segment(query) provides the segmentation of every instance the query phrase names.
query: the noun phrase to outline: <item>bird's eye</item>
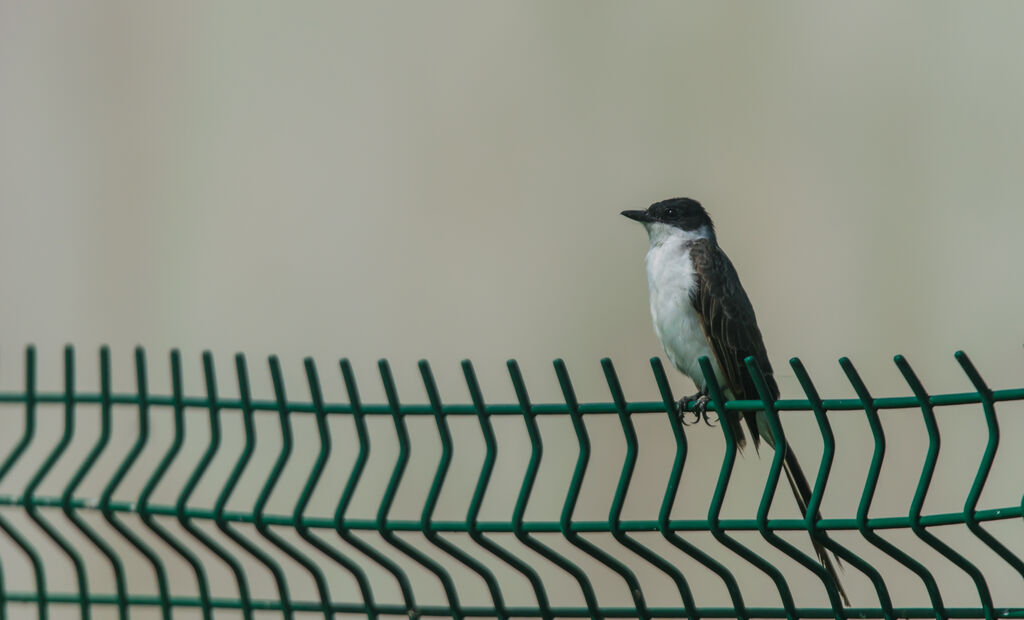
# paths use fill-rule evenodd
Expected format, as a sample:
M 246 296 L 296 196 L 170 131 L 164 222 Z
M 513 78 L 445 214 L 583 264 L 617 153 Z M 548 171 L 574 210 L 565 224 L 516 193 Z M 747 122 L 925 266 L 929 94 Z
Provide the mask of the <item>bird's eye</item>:
M 676 209 L 672 208 L 669 208 L 664 211 L 664 217 L 669 218 L 675 218 L 677 214 Z

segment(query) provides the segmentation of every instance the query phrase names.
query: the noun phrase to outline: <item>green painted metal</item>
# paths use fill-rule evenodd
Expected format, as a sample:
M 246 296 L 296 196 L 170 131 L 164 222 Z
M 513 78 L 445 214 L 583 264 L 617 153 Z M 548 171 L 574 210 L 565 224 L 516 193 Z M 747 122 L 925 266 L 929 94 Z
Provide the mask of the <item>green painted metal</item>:
M 768 515 L 778 482 L 785 453 L 788 447 L 778 414 L 772 402 L 769 390 L 762 374 L 753 358 L 747 358 L 746 364 L 761 398 L 771 431 L 776 443 L 769 475 L 758 510 L 757 517 L 761 534 L 769 543 L 779 549 L 815 574 L 822 582 L 827 592 L 838 619 L 846 617 L 835 582 L 820 564 L 780 537 L 767 526 Z M 820 540 L 824 540 L 824 535 L 818 531 L 817 536 Z M 812 518 L 815 513 L 808 512 Z
M 793 358 L 790 363 L 807 398 L 816 420 L 823 440 L 823 451 L 819 471 L 808 507 L 806 526 L 811 535 L 819 540 L 825 547 L 839 558 L 855 567 L 869 579 L 875 589 L 882 614 L 886 617 L 895 617 L 890 595 L 884 580 L 878 570 L 859 556 L 830 538 L 820 536 L 819 525 L 814 522 L 813 516 L 818 513 L 825 487 L 835 454 L 835 437 L 832 431 L 825 408 L 817 390 L 799 359 Z
M 358 483 L 364 472 L 370 449 L 369 435 L 361 407 L 361 401 L 355 378 L 348 360 L 342 358 L 340 366 L 351 406 L 353 419 L 356 427 L 359 444 L 359 452 L 343 491 L 334 515 L 333 524 L 339 535 L 343 540 L 371 558 L 376 563 L 386 569 L 398 582 L 406 609 L 417 609 L 411 585 L 408 577 L 399 565 L 354 534 L 349 520 L 345 516 Z M 366 529 L 374 529 L 378 526 L 374 522 Z M 375 614 L 372 608 L 367 610 L 370 616 Z
M 840 364 L 861 401 L 874 439 L 874 448 L 871 463 L 857 512 L 858 529 L 867 541 L 918 575 L 923 581 L 932 604 L 932 608 L 939 619 L 948 617 L 937 585 L 934 578 L 924 565 L 887 540 L 878 535 L 868 524 L 867 515 L 875 494 L 886 447 L 886 443 L 877 406 L 850 360 L 844 357 L 839 360 Z
M 473 366 L 467 359 L 462 364 L 464 375 L 471 399 L 478 412 L 478 420 L 485 443 L 486 449 L 485 459 L 468 509 L 466 521 L 471 539 L 492 554 L 526 577 L 534 593 L 541 616 L 545 618 L 552 617 L 545 587 L 540 576 L 530 565 L 484 535 L 479 525 L 479 513 L 495 466 L 497 450 L 497 440 L 489 417 L 486 413 L 482 393 Z M 508 613 L 507 608 L 503 611 L 496 607 L 496 613 Z
M 175 505 L 176 516 L 183 528 L 209 549 L 228 566 L 235 578 L 241 610 L 245 620 L 251 620 L 252 616 L 251 598 L 246 574 L 241 562 L 204 530 L 196 526 L 187 512 L 187 505 L 192 494 L 214 459 L 221 445 L 220 409 L 217 405 L 217 396 L 215 374 L 212 355 L 206 351 L 202 357 L 204 376 L 208 399 L 210 403 L 208 415 L 210 434 L 209 444 L 186 483 Z M 183 396 L 180 378 L 180 367 L 175 373 L 174 389 L 175 411 L 183 409 L 182 400 Z
M 279 564 L 261 547 L 229 525 L 233 520 L 226 517 L 225 507 L 249 463 L 255 450 L 255 437 L 254 414 L 250 402 L 250 393 L 247 366 L 243 356 L 239 355 L 235 359 L 240 398 L 240 407 L 243 419 L 244 439 L 243 450 L 236 461 L 209 517 L 214 520 L 219 530 L 250 554 L 271 573 L 277 588 L 279 608 L 285 618 L 294 618 L 286 577 Z M 219 412 L 223 408 L 217 406 L 217 402 L 212 363 L 206 375 L 208 401 L 206 406 Z M 247 591 L 245 597 L 240 593 L 240 606 L 244 614 L 255 603 L 248 599 Z M 255 513 L 249 513 L 251 517 L 249 523 L 255 522 Z
M 579 585 L 586 604 L 587 613 L 594 618 L 602 618 L 603 614 L 599 607 L 594 589 L 585 572 L 577 565 L 550 547 L 529 536 L 524 521 L 526 507 L 536 479 L 543 450 L 543 446 L 534 408 L 529 398 L 518 364 L 512 359 L 508 364 L 509 375 L 518 399 L 531 444 L 531 455 L 525 476 L 516 501 L 512 520 L 514 534 L 519 541 L 571 575 Z M 579 493 L 589 456 L 589 446 L 585 437 L 577 433 L 579 444 L 579 455 L 562 512 L 561 518 L 557 525 L 558 529 L 569 543 L 579 547 L 579 538 L 569 524 Z M 553 611 L 546 609 L 543 618 L 553 617 Z
M 282 441 L 281 451 L 267 480 L 261 491 L 254 508 L 257 529 L 262 536 L 302 566 L 309 574 L 316 586 L 325 620 L 331 620 L 331 602 L 326 577 L 321 567 L 275 531 L 271 530 L 263 518 L 269 498 L 280 479 L 283 471 L 293 452 L 293 435 L 281 369 L 277 356 L 270 356 L 269 363 L 278 410 Z M 318 468 L 322 469 L 323 453 L 313 469 L 293 513 L 293 519 L 300 518 L 311 487 L 319 476 Z M 297 523 L 296 528 L 301 536 L 307 533 L 305 526 Z
M 181 449 L 184 439 L 184 407 L 176 406 L 173 411 L 174 421 L 174 434 L 171 444 L 143 488 L 137 501 L 139 515 L 146 526 L 186 561 L 195 573 L 204 620 L 212 620 L 212 613 L 209 609 L 209 586 L 205 568 L 195 553 L 159 522 L 148 508 L 152 495 L 160 481 L 166 474 Z M 178 395 L 181 391 L 181 367 L 180 356 L 176 350 L 171 353 L 172 380 L 173 390 Z M 140 385 L 140 410 L 143 417 L 149 420 L 151 412 L 146 396 L 148 392 L 143 381 Z
M 292 517 L 296 524 L 296 529 L 301 537 L 352 574 L 357 583 L 365 605 L 371 618 L 376 618 L 375 604 L 369 580 L 365 572 L 356 562 L 337 550 L 303 523 L 303 516 L 314 491 L 323 473 L 331 451 L 331 443 L 323 405 L 323 397 L 317 372 L 313 361 L 307 358 L 305 365 L 308 384 L 315 411 L 318 435 L 320 442 L 320 450 L 315 464 L 292 513 Z M 284 396 L 283 383 L 275 374 L 275 385 L 281 382 L 281 387 L 277 389 L 283 412 L 287 409 L 287 402 Z
M 133 530 L 122 522 L 117 513 L 127 511 L 114 509 L 112 505 L 113 494 L 122 482 L 142 452 L 149 438 L 149 418 L 147 414 L 146 402 L 148 393 L 144 350 L 140 348 L 135 351 L 136 378 L 137 392 L 133 403 L 139 407 L 138 435 L 135 442 L 121 461 L 116 471 L 102 491 L 98 505 L 107 522 L 134 547 L 145 556 L 153 568 L 159 594 L 158 600 L 163 620 L 170 620 L 172 607 L 170 600 L 168 577 L 161 556 Z M 101 403 L 105 407 L 113 404 L 113 396 L 105 391 Z M 139 505 L 137 514 L 141 515 L 143 506 Z M 45 598 L 40 596 L 41 605 Z
M 611 402 L 580 403 L 564 361 L 553 362 L 562 403 L 532 403 L 519 364 L 507 363 L 516 403 L 487 405 L 471 363 L 461 364 L 470 403 L 445 404 L 428 362 L 418 364 L 427 403 L 403 405 L 387 361 L 378 363 L 386 403 L 363 404 L 350 362 L 339 361 L 347 402 L 326 402 L 314 361 L 303 362 L 309 401 L 289 399 L 280 360 L 269 358 L 273 400 L 253 399 L 245 356 L 235 356 L 238 398 L 220 397 L 212 354 L 202 354 L 203 395 L 186 393 L 180 353 L 170 353 L 171 394 L 150 394 L 145 352 L 135 350 L 135 392 L 113 393 L 109 349 L 100 349 L 98 391 L 79 390 L 74 349 L 65 348 L 62 391 L 38 390 L 36 351 L 25 350 L 23 391 L 0 393 L 0 402 L 17 405 L 21 420 L 6 420 L 8 428 L 23 428 L 0 460 L 0 535 L 21 558 L 0 556 L 0 620 L 18 616 L 23 605 L 31 605 L 37 618 L 47 619 L 53 606 L 72 606 L 77 616 L 130 618 L 138 608 L 155 608 L 169 620 L 180 608 L 212 619 L 218 610 L 230 610 L 248 620 L 265 611 L 288 618 L 311 613 L 328 619 L 339 613 L 379 616 L 650 618 L 1024 618 L 1024 563 L 1018 555 L 1020 539 L 1000 539 L 991 526 L 998 521 L 1024 521 L 1024 504 L 978 510 L 979 501 L 995 465 L 1000 439 L 998 404 L 1024 400 L 1024 388 L 992 390 L 963 351 L 954 356 L 975 392 L 930 394 L 904 356 L 893 360 L 912 396 L 874 398 L 849 359 L 838 361 L 857 398 L 823 399 L 799 359 L 789 360 L 805 398 L 772 401 L 753 358 L 746 365 L 762 400 L 726 402 L 706 359 L 700 360 L 715 411 L 762 409 L 777 440 L 755 515 L 723 519 L 722 511 L 738 452 L 737 440 L 723 423 L 725 450 L 721 463 L 695 463 L 664 368 L 656 357 L 650 363 L 658 400 L 629 402 L 611 360 L 600 361 Z M 958 404 L 978 404 L 989 436 L 961 512 L 922 514 L 943 445 L 935 409 Z M 870 517 L 888 445 L 882 415 L 914 408 L 922 417 L 929 444 L 915 491 L 906 516 Z M 823 446 L 807 515 L 798 519 L 769 519 L 787 444 L 779 413 L 798 410 L 813 415 Z M 816 519 L 832 470 L 836 447 L 830 417 L 863 414 L 874 445 L 855 515 Z M 623 520 L 642 449 L 634 421 L 647 416 L 666 416 L 676 450 L 656 515 Z M 541 416 L 562 416 L 572 424 L 576 451 L 575 466 L 557 520 L 526 518 L 544 456 Z M 607 481 L 612 504 L 606 519 L 576 519 L 581 487 L 594 458 L 587 419 L 614 415 L 626 450 L 615 482 Z M 475 419 L 485 450 L 464 519 L 436 519 L 455 457 L 461 447 L 452 432 L 454 418 Z M 392 516 L 418 438 L 410 435 L 407 416 L 430 416 L 441 449 L 417 519 Z M 367 418 L 387 415 L 398 451 L 372 517 L 351 517 L 356 491 L 368 477 L 373 444 Z M 844 609 L 829 573 L 780 534 L 805 531 L 871 584 L 875 598 Z M 896 607 L 882 570 L 831 535 L 841 532 L 861 539 L 917 576 L 928 597 L 927 606 Z M 494 416 L 517 416 L 525 429 L 530 451 L 525 473 L 515 489 L 493 489 L 499 449 Z M 257 454 L 268 453 L 256 431 L 256 415 L 276 415 L 276 453 L 249 509 L 226 509 Z M 812 575 L 830 606 L 800 606 L 793 594 L 792 575 L 738 539 L 741 532 L 753 533 Z M 672 519 L 685 468 L 718 471 L 706 518 Z M 210 506 L 195 501 L 196 490 L 224 464 L 224 415 L 241 414 L 241 447 Z M 731 606 L 704 606 L 687 570 L 670 559 L 669 550 L 681 552 L 716 575 L 725 587 Z M 750 606 L 744 596 L 744 585 L 723 562 L 725 556 L 763 572 L 778 592 L 779 607 Z M 975 607 L 949 607 L 933 572 L 936 560 L 945 562 L 974 588 Z M 343 480 L 332 475 L 332 416 L 342 416 L 359 445 Z M 929 529 L 961 524 L 1001 567 L 971 561 Z M 570 558 L 581 554 L 608 569 L 630 593 L 630 603 L 606 604 L 586 566 Z M 300 450 L 313 459 L 294 481 L 297 498 L 287 513 L 270 512 L 270 502 Z M 100 432 L 75 463 L 68 463 L 82 405 L 98 405 Z M 641 563 L 660 573 L 677 591 L 679 606 L 652 605 L 637 567 Z M 554 605 L 536 556 L 578 587 L 578 606 Z M 63 409 L 63 426 L 53 446 L 38 446 L 41 404 L 57 404 Z M 135 548 L 151 571 L 156 593 L 131 590 L 125 548 Z M 421 603 L 408 568 L 414 564 L 436 580 L 444 602 Z M 136 408 L 138 426 L 132 443 L 112 441 L 119 405 Z M 507 519 L 481 519 L 485 495 L 506 491 L 515 501 Z M 939 558 L 926 563 L 879 532 L 908 531 Z M 115 464 L 97 498 L 83 496 L 82 487 L 101 461 Z M 533 598 L 511 597 L 494 567 L 501 565 L 521 576 Z M 167 447 L 153 459 L 153 419 L 167 415 L 173 426 Z M 174 470 L 184 482 L 171 503 L 156 502 L 155 492 Z M 75 589 L 54 591 L 53 562 L 66 561 Z M 332 515 L 310 514 L 313 496 L 328 491 L 338 500 Z M 996 601 L 993 579 L 1021 584 L 1018 600 Z M 193 457 L 184 458 L 190 428 L 207 427 L 208 437 Z M 481 594 L 471 598 L 450 571 L 457 566 L 483 586 Z M 10 590 L 12 566 L 24 567 L 35 590 Z M 235 583 L 231 593 L 214 586 L 208 557 Z M 59 472 L 70 472 L 58 495 L 41 494 L 44 482 Z M 332 576 L 351 577 L 355 597 L 332 592 Z M 31 469 L 23 489 L 7 492 L 10 472 Z M 369 568 L 394 579 L 398 596 L 382 591 Z M 297 439 L 294 420 L 309 415 L 317 429 Z M 719 542 L 713 553 L 688 537 L 697 531 Z M 253 570 L 269 573 L 274 589 L 253 587 Z M 112 576 L 109 587 L 92 575 L 99 561 Z M 142 480 L 141 490 L 125 488 L 129 475 Z M 172 554 L 188 573 L 167 569 Z M 42 538 L 53 544 L 48 552 L 36 547 Z M 455 544 L 457 534 L 467 535 L 472 544 Z M 597 544 L 596 534 L 606 535 L 614 544 Z M 139 471 L 148 453 L 151 471 Z M 517 545 L 497 540 L 511 534 Z M 285 571 L 283 556 L 297 568 Z M 136 492 L 134 501 L 115 499 Z

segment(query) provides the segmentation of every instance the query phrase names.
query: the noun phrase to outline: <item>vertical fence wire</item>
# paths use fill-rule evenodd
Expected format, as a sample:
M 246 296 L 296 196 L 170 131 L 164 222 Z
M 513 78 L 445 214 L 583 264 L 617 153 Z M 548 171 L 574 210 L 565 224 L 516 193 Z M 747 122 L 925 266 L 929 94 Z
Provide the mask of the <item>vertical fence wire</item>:
M 598 604 L 596 594 L 590 580 L 583 569 L 550 547 L 529 536 L 524 527 L 525 510 L 534 486 L 543 452 L 543 445 L 534 410 L 517 363 L 511 359 L 507 365 L 527 431 L 531 447 L 531 453 L 525 476 L 516 501 L 513 514 L 513 530 L 518 540 L 571 575 L 579 585 L 589 613 L 594 618 L 604 618 Z M 579 443 L 579 451 L 573 475 L 559 521 L 559 529 L 566 540 L 578 548 L 580 539 L 571 528 L 571 522 L 589 457 L 589 445 L 585 434 L 577 431 L 577 439 Z
M 1024 579 L 1024 563 L 1001 542 L 980 526 L 976 514 L 977 505 L 986 482 L 987 482 L 999 443 L 1000 433 L 995 411 L 993 392 L 987 385 L 965 353 L 959 351 L 954 355 L 967 376 L 976 389 L 982 404 L 988 431 L 988 441 L 973 484 L 966 500 L 963 512 L 966 523 L 971 532 L 1008 563 Z M 1021 502 L 1024 504 L 1024 495 Z
M 658 522 L 658 530 L 669 543 L 694 559 L 716 574 L 723 582 L 733 603 L 733 608 L 738 618 L 749 618 L 737 580 L 726 567 L 696 546 L 687 541 L 671 528 L 670 519 L 671 509 L 675 501 L 687 455 L 688 447 L 679 417 L 674 412 L 675 401 L 660 359 L 652 357 L 651 365 L 671 427 L 676 445 L 676 452 L 669 480 L 659 513 Z M 688 587 L 684 591 L 683 601 L 690 618 L 698 617 L 694 609 L 696 604 Z
M 636 431 L 627 408 L 627 402 L 611 360 L 606 358 L 601 361 L 605 376 L 627 444 L 627 451 L 609 516 L 612 534 L 615 540 L 668 576 L 678 590 L 688 618 L 695 618 L 697 614 L 696 607 L 690 587 L 682 573 L 669 562 L 632 538 L 621 527 L 621 517 L 629 487 L 633 477 L 638 456 L 639 444 Z M 634 601 L 638 606 L 643 603 L 643 593 L 638 589 L 633 592 Z
M 873 545 L 918 575 L 924 584 L 931 602 L 936 618 L 941 620 L 948 617 L 935 579 L 925 566 L 879 535 L 869 526 L 868 513 L 875 495 L 886 448 L 886 442 L 884 432 L 875 402 L 851 361 L 844 357 L 839 360 L 841 366 L 861 402 L 873 436 L 874 447 L 870 466 L 857 512 L 857 524 L 862 536 Z
M 337 550 L 314 533 L 304 522 L 304 514 L 314 491 L 322 476 L 331 452 L 331 442 L 327 424 L 327 418 L 318 374 L 313 360 L 307 358 L 304 363 L 310 393 L 313 404 L 320 447 L 317 459 L 294 509 L 292 517 L 296 524 L 296 529 L 301 537 L 352 575 L 357 583 L 368 618 L 377 618 L 375 604 L 369 579 L 358 563 Z M 286 407 L 283 397 L 283 385 L 279 392 L 279 406 Z
M 343 490 L 335 514 L 334 522 L 336 531 L 343 540 L 363 553 L 390 573 L 399 585 L 403 601 L 404 608 L 411 611 L 417 608 L 410 580 L 399 565 L 352 532 L 346 524 L 346 514 L 354 493 L 365 470 L 370 451 L 369 433 L 363 412 L 357 384 L 348 359 L 342 359 L 340 365 L 359 442 L 359 450 L 351 472 Z M 377 613 L 371 610 L 371 615 Z
M 212 552 L 227 565 L 234 576 L 238 591 L 238 598 L 244 620 L 252 620 L 252 610 L 251 597 L 246 574 L 241 562 L 201 528 L 195 525 L 187 510 L 188 502 L 221 447 L 221 426 L 220 422 L 221 410 L 218 404 L 215 374 L 212 354 L 204 352 L 202 359 L 203 372 L 208 408 L 209 443 L 185 484 L 175 505 L 176 516 L 184 529 Z M 176 410 L 183 409 L 184 396 L 182 392 L 180 381 L 174 383 L 174 405 Z
M 837 619 L 840 620 L 846 617 L 836 583 L 821 565 L 783 539 L 768 526 L 768 515 L 777 486 L 784 459 L 788 446 L 778 413 L 763 376 L 754 359 L 748 357 L 746 364 L 762 403 L 775 444 L 769 475 L 757 512 L 758 529 L 763 537 L 773 546 L 777 548 L 816 575 L 821 581 L 827 592 Z M 808 511 L 808 515 L 812 516 L 816 513 Z
M 235 368 L 239 390 L 240 410 L 242 415 L 244 438 L 243 448 L 215 502 L 213 518 L 219 530 L 248 553 L 271 573 L 277 589 L 277 602 L 284 618 L 288 620 L 294 617 L 288 585 L 283 571 L 278 563 L 260 546 L 255 544 L 235 529 L 226 517 L 226 506 L 252 458 L 255 450 L 255 430 L 254 413 L 251 404 L 247 365 L 245 357 L 240 354 L 235 357 Z M 219 410 L 215 403 L 215 383 L 212 365 L 206 375 L 207 391 L 211 404 Z M 251 602 L 242 598 L 240 602 L 244 613 Z
M 868 578 L 875 590 L 883 616 L 887 618 L 894 618 L 895 614 L 889 592 L 884 580 L 878 570 L 865 560 L 831 538 L 821 535 L 813 516 L 818 514 L 834 458 L 836 446 L 835 437 L 822 400 L 814 384 L 800 360 L 792 357 L 790 363 L 813 412 L 823 441 L 823 452 L 818 473 L 805 519 L 808 531 L 831 552 L 857 569 Z
M 483 534 L 479 527 L 479 514 L 495 467 L 497 451 L 497 440 L 490 418 L 488 414 L 473 366 L 467 359 L 462 364 L 464 376 L 474 409 L 485 443 L 485 456 L 466 517 L 471 539 L 476 543 L 525 577 L 531 586 L 541 617 L 547 620 L 554 617 L 542 579 L 534 568 Z
M 722 423 L 721 427 L 725 436 L 726 448 L 715 491 L 709 509 L 708 517 L 709 529 L 718 541 L 764 573 L 773 581 L 777 589 L 787 616 L 793 618 L 796 614 L 795 603 L 789 586 L 785 578 L 779 570 L 764 558 L 728 535 L 721 525 L 721 511 L 737 455 L 738 441 L 734 434 L 730 424 Z M 720 414 L 725 411 L 724 406 L 726 402 L 720 385 L 708 359 L 704 356 L 698 361 L 706 382 L 712 403 Z
M 929 439 L 927 455 L 919 479 L 918 485 L 911 503 L 910 515 L 911 527 L 916 536 L 965 572 L 974 583 L 986 613 L 986 618 L 991 620 L 993 605 L 991 595 L 981 572 L 976 566 L 928 531 L 921 524 L 921 512 L 934 475 L 940 447 L 940 437 L 937 421 L 927 392 L 915 373 L 903 356 L 896 356 L 895 362 L 919 402 Z

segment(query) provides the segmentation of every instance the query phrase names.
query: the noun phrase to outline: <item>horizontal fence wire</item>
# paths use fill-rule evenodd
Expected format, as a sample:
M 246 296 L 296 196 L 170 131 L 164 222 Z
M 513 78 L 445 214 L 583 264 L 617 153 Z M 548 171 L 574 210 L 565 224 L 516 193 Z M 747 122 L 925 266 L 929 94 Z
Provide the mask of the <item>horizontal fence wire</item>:
M 170 352 L 170 394 L 151 394 L 145 351 L 135 349 L 135 392 L 113 392 L 109 349 L 100 350 L 98 391 L 77 386 L 74 349 L 65 348 L 62 391 L 39 391 L 35 349 L 25 350 L 23 391 L 0 392 L 7 449 L 0 463 L 0 490 L 14 470 L 27 478 L 20 493 L 0 493 L 0 619 L 18 616 L 25 605 L 45 620 L 54 605 L 73 607 L 80 617 L 129 617 L 137 607 L 155 608 L 167 620 L 180 608 L 210 619 L 216 610 L 232 610 L 248 620 L 257 612 L 316 615 L 482 617 L 875 618 L 1024 618 L 1024 563 L 1013 549 L 1021 549 L 1021 529 L 1012 541 L 997 533 L 996 522 L 1024 520 L 1024 503 L 989 509 L 977 509 L 1000 447 L 997 403 L 1024 400 L 1024 388 L 992 390 L 963 351 L 954 356 L 975 391 L 930 395 L 902 355 L 894 361 L 913 396 L 875 399 L 848 358 L 839 362 L 857 398 L 823 399 L 799 359 L 789 361 L 805 399 L 726 401 L 706 358 L 701 361 L 712 399 L 707 408 L 715 412 L 764 411 L 776 437 L 776 450 L 756 513 L 746 518 L 725 518 L 721 515 L 739 446 L 724 423 L 725 453 L 722 463 L 695 463 L 662 363 L 654 357 L 650 365 L 659 400 L 628 403 L 611 360 L 601 362 L 611 402 L 579 403 L 565 363 L 556 359 L 554 369 L 563 403 L 533 403 L 517 362 L 507 363 L 516 403 L 487 404 L 471 362 L 461 363 L 470 404 L 444 404 L 429 363 L 418 364 L 427 403 L 403 404 L 387 361 L 378 363 L 386 403 L 363 403 L 351 364 L 343 358 L 337 368 L 348 397 L 343 403 L 325 401 L 317 367 L 310 358 L 303 363 L 310 401 L 289 399 L 279 359 L 268 359 L 274 399 L 253 399 L 246 357 L 234 357 L 238 398 L 221 397 L 211 353 L 202 354 L 204 394 L 185 394 L 180 352 Z M 941 446 L 936 407 L 980 404 L 988 438 L 978 463 L 962 463 L 975 475 L 961 511 L 923 514 Z M 869 517 L 888 447 L 880 411 L 918 408 L 927 432 L 927 451 L 906 516 Z M 810 412 L 824 445 L 805 518 L 768 518 L 787 444 L 778 419 L 781 411 Z M 862 488 L 845 490 L 860 497 L 855 515 L 816 519 L 832 472 L 837 444 L 829 414 L 864 416 L 871 433 L 870 462 Z M 658 511 L 643 519 L 622 518 L 642 450 L 635 422 L 642 413 L 668 418 L 675 450 Z M 626 447 L 606 519 L 574 519 L 584 479 L 595 458 L 585 417 L 614 416 Z M 558 519 L 527 518 L 546 447 L 540 422 L 554 417 L 570 422 L 578 453 Z M 451 422 L 474 417 L 483 445 L 483 455 L 464 519 L 435 518 L 458 449 Z M 400 486 L 408 473 L 415 436 L 409 424 L 414 417 L 433 420 L 441 450 L 417 518 L 392 517 Z M 369 515 L 352 516 L 359 487 L 371 465 L 371 423 L 389 417 L 398 446 L 382 495 Z M 779 535 L 790 532 L 809 534 L 870 584 L 874 601 L 844 608 L 836 585 L 816 561 Z M 499 444 L 494 422 L 513 415 L 523 423 L 530 454 L 516 489 L 493 488 Z M 932 566 L 882 534 L 910 532 L 972 585 L 977 605 L 947 606 Z M 718 473 L 706 518 L 671 518 L 686 466 Z M 828 605 L 798 605 L 792 579 L 742 536 L 749 531 L 808 571 L 828 596 Z M 274 455 L 249 510 L 228 509 L 265 438 L 265 424 L 258 433 L 256 415 L 276 415 Z M 916 607 L 894 606 L 892 587 L 872 558 L 879 554 L 908 570 L 923 586 L 929 604 Z M 962 526 L 999 561 L 978 566 L 928 529 L 937 526 Z M 340 479 L 327 466 L 334 453 L 330 415 L 349 420 L 357 450 Z M 745 581 L 733 569 L 744 562 L 767 578 L 778 592 L 779 606 L 747 605 Z M 298 497 L 288 513 L 269 510 L 274 490 L 297 479 L 284 474 L 298 452 L 313 464 L 299 475 Z M 72 468 L 62 462 L 83 425 L 81 407 L 98 408 L 97 437 Z M 727 593 L 729 605 L 703 606 L 689 570 L 697 564 L 713 574 Z M 678 594 L 679 606 L 649 604 L 639 566 L 662 575 Z M 178 463 L 189 435 L 186 415 L 205 415 L 206 441 L 195 462 Z M 602 604 L 595 565 L 622 582 L 631 599 L 614 605 Z M 43 407 L 60 407 L 64 423 L 53 447 L 38 447 Z M 241 450 L 225 470 L 222 455 L 227 414 L 241 416 Z M 515 496 L 509 520 L 480 518 L 488 492 Z M 170 415 L 171 435 L 155 464 L 140 465 L 152 448 L 156 416 Z M 137 592 L 126 552 L 142 558 L 154 576 L 154 592 Z M 132 442 L 114 441 L 117 407 L 133 409 L 138 428 Z M 450 570 L 455 565 L 476 576 L 490 604 L 465 603 L 467 588 Z M 213 502 L 200 506 L 192 499 L 217 464 L 226 474 Z M 418 577 L 409 573 L 410 562 L 438 583 L 445 603 L 421 602 Z M 80 488 L 101 461 L 114 463 L 96 498 L 82 495 Z M 531 600 L 511 600 L 504 579 L 492 569 L 499 565 L 525 583 Z M 69 564 L 75 591 L 55 591 L 51 584 L 57 556 Z M 160 503 L 157 490 L 173 470 L 184 481 L 173 502 Z M 231 597 L 211 585 L 212 556 L 235 583 Z M 357 596 L 339 600 L 330 583 L 338 572 L 350 576 Z M 97 591 L 91 557 L 99 557 L 111 575 L 112 588 Z M 1017 583 L 1017 600 L 994 601 L 991 581 Z M 11 590 L 12 565 L 27 566 L 33 590 Z M 309 514 L 312 497 L 329 489 L 334 514 Z M 580 605 L 552 602 L 566 582 L 578 589 Z M 47 479 L 56 469 L 68 477 L 59 494 L 43 494 Z M 130 478 L 141 487 L 131 501 L 118 498 Z M 268 574 L 271 588 L 253 586 L 253 571 Z M 297 436 L 296 424 L 311 419 L 316 433 Z M 381 574 L 391 577 L 395 596 L 382 596 Z M 608 535 L 624 553 L 595 542 L 594 534 Z M 712 554 L 695 536 L 708 535 L 719 543 Z M 755 385 L 765 385 L 758 367 L 746 360 Z M 843 533 L 858 537 L 863 545 L 839 544 Z M 557 587 L 550 583 L 551 568 L 563 573 Z M 473 544 L 455 544 L 453 534 L 465 534 Z M 412 544 L 405 533 L 421 534 L 425 544 Z M 1024 492 L 1024 474 L 1017 475 L 1017 494 Z M 182 578 L 195 593 L 180 595 Z

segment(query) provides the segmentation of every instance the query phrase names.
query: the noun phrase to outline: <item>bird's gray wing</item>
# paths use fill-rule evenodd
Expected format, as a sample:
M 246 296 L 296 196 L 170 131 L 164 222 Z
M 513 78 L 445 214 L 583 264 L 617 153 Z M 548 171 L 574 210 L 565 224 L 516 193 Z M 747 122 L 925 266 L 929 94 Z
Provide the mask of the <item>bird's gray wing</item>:
M 708 240 L 700 240 L 692 243 L 690 250 L 691 259 L 698 281 L 691 298 L 712 351 L 724 375 L 724 381 L 736 399 L 755 400 L 761 399 L 743 361 L 746 357 L 753 356 L 764 376 L 771 398 L 777 401 L 779 392 L 752 306 L 729 259 L 716 244 Z M 812 491 L 791 447 L 785 454 L 784 468 L 802 516 L 806 515 Z M 775 445 L 764 412 L 746 411 L 741 415 L 758 448 L 762 436 L 774 449 Z M 833 580 L 844 603 L 848 606 L 849 602 L 834 565 L 820 542 L 814 538 L 812 544 L 820 561 Z M 740 443 L 743 433 L 739 417 L 728 411 L 724 417 Z M 815 518 L 821 520 L 820 510 Z M 758 425 L 759 415 L 764 422 Z
M 744 363 L 746 357 L 753 356 L 763 374 L 772 398 L 777 400 L 779 392 L 751 303 L 741 284 L 735 269 L 726 254 L 713 241 L 702 239 L 691 243 L 690 256 L 697 278 L 697 284 L 691 295 L 691 301 L 698 314 L 705 336 L 724 376 L 725 385 L 736 399 L 759 399 L 758 393 Z M 756 420 L 756 411 L 743 412 L 743 419 L 753 438 L 756 449 L 761 438 Z M 725 416 L 734 431 L 739 430 L 738 439 L 743 435 L 737 416 Z

